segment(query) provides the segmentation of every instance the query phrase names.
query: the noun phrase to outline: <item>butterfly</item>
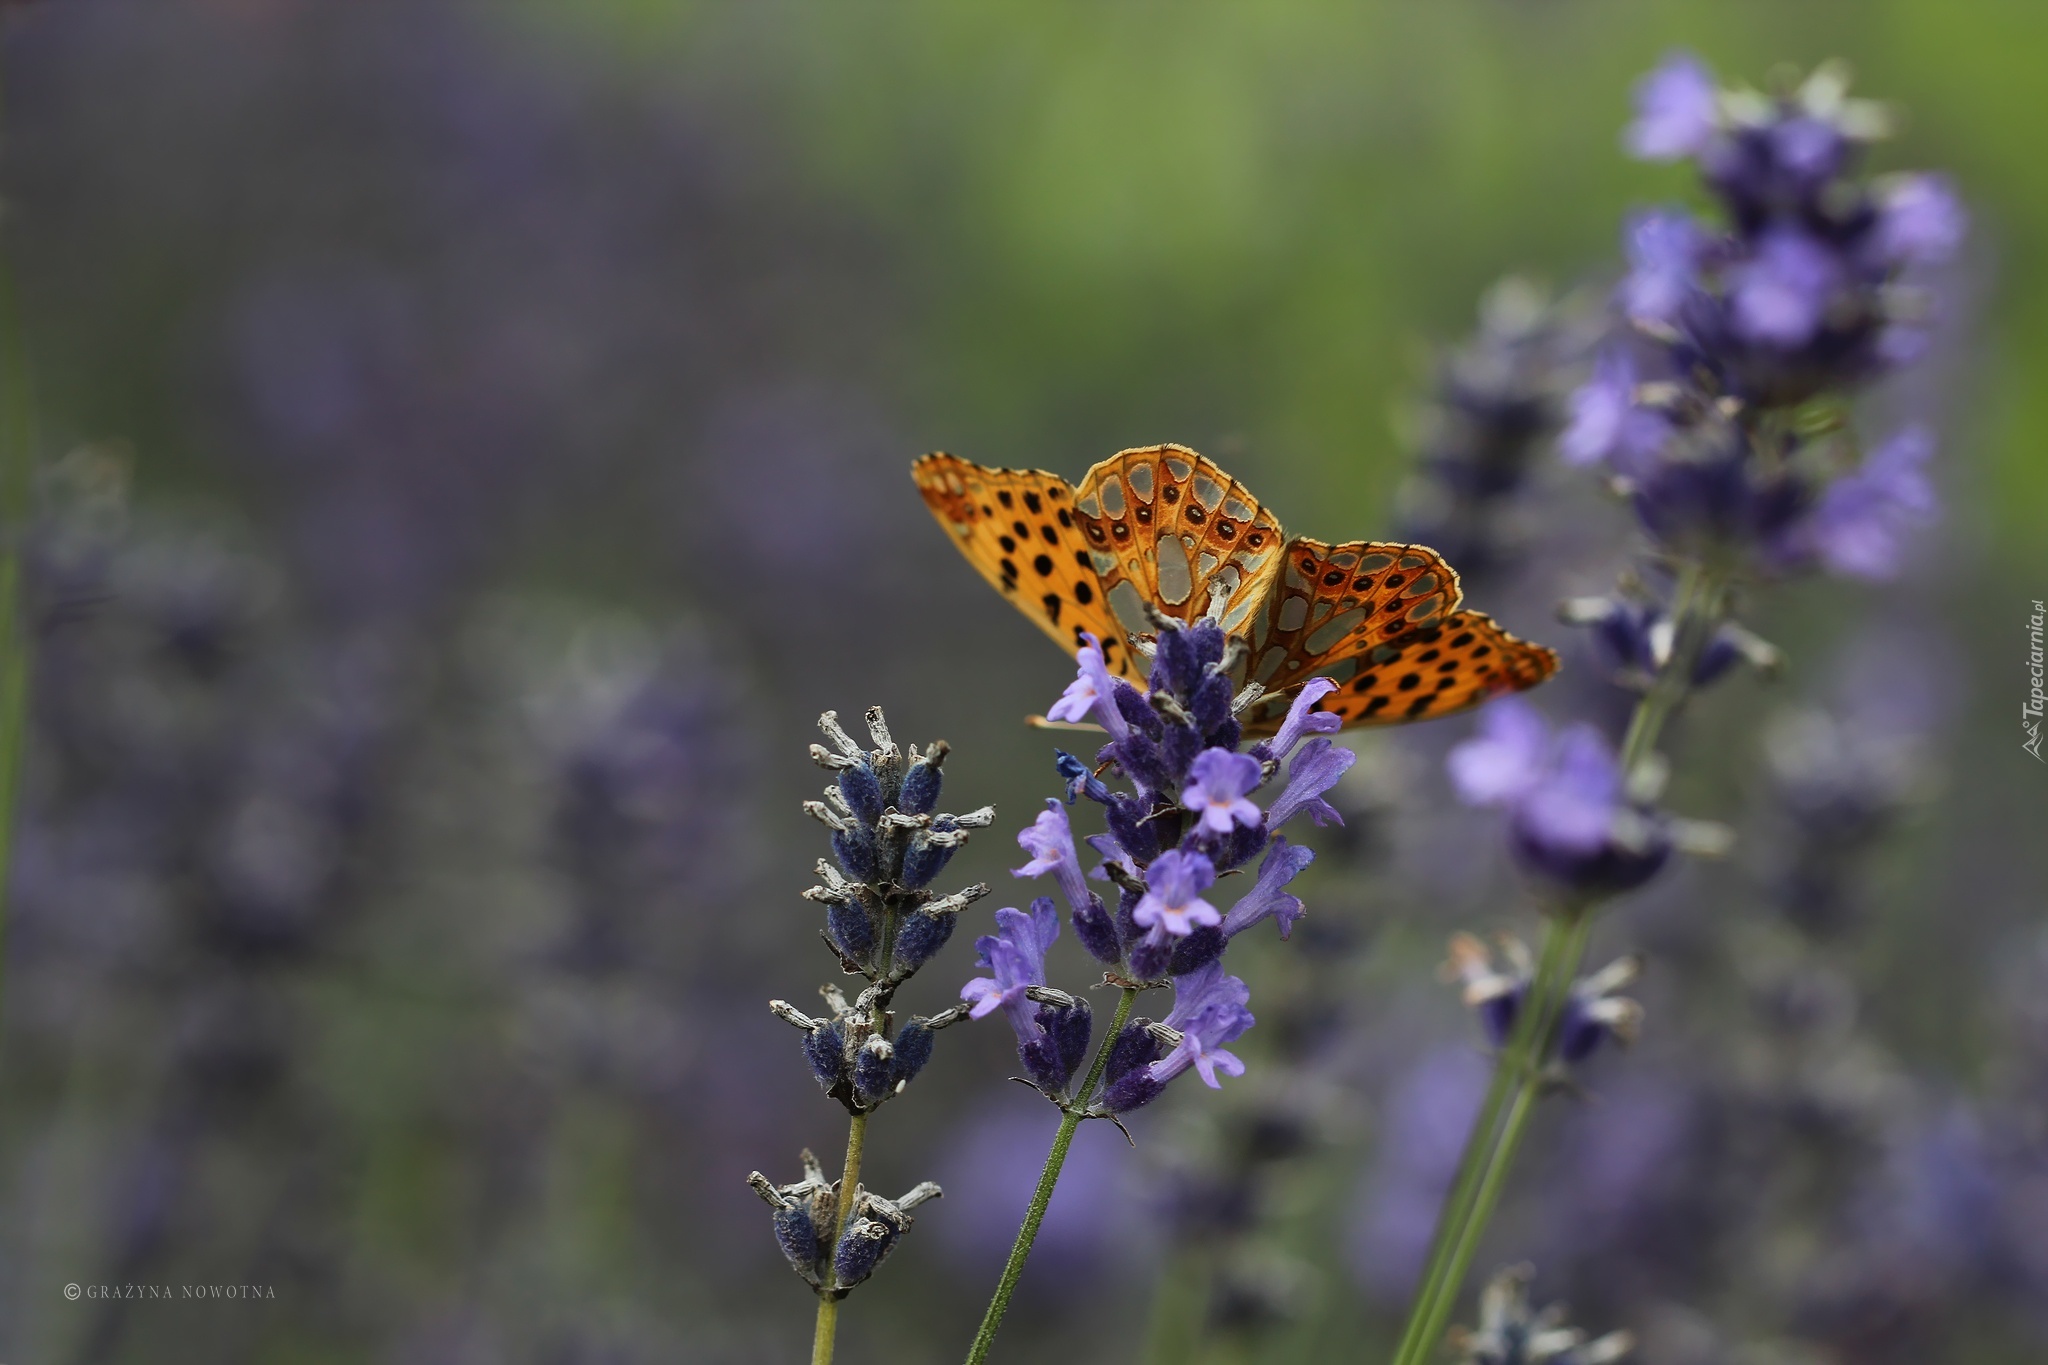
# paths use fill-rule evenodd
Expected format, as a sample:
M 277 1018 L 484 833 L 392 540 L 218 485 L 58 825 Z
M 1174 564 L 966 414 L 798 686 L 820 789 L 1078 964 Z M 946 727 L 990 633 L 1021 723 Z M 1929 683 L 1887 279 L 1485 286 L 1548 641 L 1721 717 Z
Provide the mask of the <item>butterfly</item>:
M 1051 472 L 989 468 L 940 452 L 915 460 L 911 473 L 929 509 L 980 574 L 1065 649 L 1075 648 L 1085 632 L 1099 636 L 1109 670 L 1142 687 L 1150 667 L 1133 645 L 1154 630 L 1146 608 L 1189 623 L 1208 616 L 1245 647 L 1233 681 L 1259 683 L 1266 692 L 1240 716 L 1249 734 L 1271 733 L 1301 683 L 1320 675 L 1340 684 L 1314 708 L 1341 716 L 1346 726 L 1403 724 L 1468 710 L 1501 693 L 1530 689 L 1554 674 L 1560 661 L 1554 651 L 1511 635 L 1482 613 L 1462 609 L 1459 576 L 1434 550 L 1422 545 L 1360 541 L 1333 544 L 1284 534 L 1276 518 L 1239 482 L 1191 449 L 1171 444 L 1125 450 L 1093 467 L 1076 487 Z

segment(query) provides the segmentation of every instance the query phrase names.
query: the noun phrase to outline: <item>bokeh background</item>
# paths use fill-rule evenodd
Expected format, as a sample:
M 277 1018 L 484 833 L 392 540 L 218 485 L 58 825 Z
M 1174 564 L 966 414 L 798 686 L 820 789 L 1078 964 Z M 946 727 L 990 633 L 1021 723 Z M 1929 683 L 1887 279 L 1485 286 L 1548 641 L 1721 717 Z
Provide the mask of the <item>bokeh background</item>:
M 1617 145 L 1633 79 L 1680 44 L 1746 80 L 1836 55 L 1911 116 L 1879 165 L 1948 170 L 1974 216 L 1934 357 L 1867 405 L 1873 432 L 1914 416 L 1938 427 L 1946 518 L 1890 586 L 1794 585 L 1757 600 L 1750 621 L 1788 654 L 1782 675 L 1719 688 L 1673 734 L 1678 808 L 1737 827 L 1739 849 L 1617 909 L 1594 951 L 1646 950 L 1647 1036 L 1547 1113 L 1482 1263 L 1528 1258 L 1589 1329 L 1632 1328 L 1655 1365 L 2035 1362 L 2048 1347 L 2048 774 L 2020 750 L 2027 615 L 2048 589 L 2048 171 L 2038 141 L 2048 11 L 2020 0 L 1822 3 L 708 4 L 674 0 L 48 0 L 6 9 L 0 191 L 38 403 L 37 695 L 8 925 L 0 1073 L 0 1355 L 9 1361 L 746 1362 L 801 1358 L 813 1302 L 779 1259 L 746 1172 L 790 1180 L 806 1144 L 835 1165 L 846 1125 L 765 1005 L 837 978 L 802 890 L 824 840 L 797 808 L 822 779 L 804 756 L 818 711 L 885 704 L 900 739 L 952 741 L 948 800 L 1000 811 L 952 872 L 1010 887 L 1011 832 L 1055 786 L 1046 739 L 1019 723 L 1056 696 L 1071 667 L 957 560 L 905 476 L 924 449 L 1075 475 L 1119 447 L 1176 439 L 1224 461 L 1296 530 L 1333 539 L 1394 532 L 1417 514 L 1416 457 L 1440 431 L 1445 360 L 1495 279 L 1514 271 L 1560 296 L 1560 383 L 1633 206 L 1694 196 L 1683 170 L 1630 162 Z M 1365 739 L 1294 943 L 1253 956 L 1253 1075 L 1223 1095 L 1178 1090 L 1121 1137 L 1087 1126 L 1000 1350 L 1010 1360 L 1365 1359 L 1393 1330 L 1482 1069 L 1471 1024 L 1431 972 L 1452 929 L 1533 928 L 1489 822 L 1454 811 L 1440 761 L 1466 719 Z M 869 1172 L 885 1194 L 936 1177 L 948 1191 L 844 1315 L 842 1360 L 947 1361 L 964 1349 L 1054 1125 L 993 1026 L 949 1031 L 923 1080 L 873 1122 Z M 1542 453 L 1474 601 L 1569 655 L 1547 710 L 1611 718 L 1617 702 L 1550 608 L 1610 582 L 1631 548 L 1625 518 Z M 64 1284 L 263 1285 L 260 1301 L 65 1301 Z M 936 1010 L 972 971 L 964 933 L 904 1003 Z

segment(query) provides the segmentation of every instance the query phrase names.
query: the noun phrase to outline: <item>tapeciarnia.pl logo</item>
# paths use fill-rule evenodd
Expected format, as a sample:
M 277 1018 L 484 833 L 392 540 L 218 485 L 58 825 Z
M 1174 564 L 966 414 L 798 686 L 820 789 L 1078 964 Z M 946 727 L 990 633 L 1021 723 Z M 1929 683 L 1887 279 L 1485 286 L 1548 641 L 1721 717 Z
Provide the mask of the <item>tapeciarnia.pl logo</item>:
M 2028 700 L 2023 705 L 2022 723 L 2026 736 L 2022 747 L 2039 761 L 2047 762 L 2042 753 L 2042 722 L 2044 708 L 2048 708 L 2048 694 L 2044 694 L 2044 619 L 2048 619 L 2048 605 L 2038 599 L 2033 601 L 2029 632 L 2030 648 L 2028 662 L 2031 684 Z

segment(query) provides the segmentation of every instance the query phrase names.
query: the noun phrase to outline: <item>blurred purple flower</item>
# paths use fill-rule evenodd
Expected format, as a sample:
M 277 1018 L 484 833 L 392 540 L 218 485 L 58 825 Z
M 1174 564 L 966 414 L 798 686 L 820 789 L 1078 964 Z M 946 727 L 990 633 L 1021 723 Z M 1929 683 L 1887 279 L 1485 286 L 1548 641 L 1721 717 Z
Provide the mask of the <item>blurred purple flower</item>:
M 1700 153 L 1718 129 L 1718 96 L 1710 70 L 1695 56 L 1677 51 L 1635 85 L 1636 120 L 1625 130 L 1625 144 L 1633 155 L 1646 160 L 1677 160 Z
M 1636 398 L 1640 378 L 1627 348 L 1618 345 L 1605 348 L 1596 360 L 1591 378 L 1571 395 L 1569 423 L 1559 438 L 1559 450 L 1566 463 L 1580 468 L 1601 463 L 1617 474 L 1633 474 L 1658 451 L 1671 435 L 1671 424 L 1660 412 L 1638 405 Z
M 1847 577 L 1878 581 L 1895 578 L 1902 567 L 1910 534 L 1936 519 L 1939 502 L 1923 469 L 1935 450 L 1932 435 L 1922 426 L 1908 426 L 1869 454 L 1859 469 L 1837 479 L 1825 489 L 1813 511 L 1790 532 L 1794 553 L 1804 551 L 1815 557 L 1831 572 Z
M 1626 801 L 1619 767 L 1604 740 L 1589 724 L 1574 724 L 1553 737 L 1541 715 L 1521 700 L 1509 697 L 1488 708 L 1480 717 L 1478 735 L 1453 748 L 1446 762 L 1454 785 L 1467 804 L 1503 807 L 1509 812 L 1510 848 L 1522 869 L 1574 895 L 1613 895 L 1640 885 L 1659 871 L 1671 852 L 1670 837 L 1662 822 Z
M 1682 307 L 1698 288 L 1699 259 L 1708 242 L 1699 225 L 1683 211 L 1662 209 L 1635 215 L 1625 229 L 1626 250 L 1631 269 L 1620 290 L 1624 312 L 1633 322 L 1669 325 L 1677 323 Z
M 1730 296 L 1732 322 L 1737 333 L 1751 341 L 1784 348 L 1797 348 L 1812 340 L 1823 324 L 1830 301 L 1843 281 L 1842 264 L 1832 249 L 1795 227 L 1772 227 L 1755 244 L 1750 259 L 1732 268 Z
M 1967 216 L 1946 177 L 1924 173 L 1901 176 L 1884 187 L 1880 195 L 1875 244 L 1880 258 L 1889 265 L 1939 264 L 1949 259 L 1960 246 L 1967 229 Z

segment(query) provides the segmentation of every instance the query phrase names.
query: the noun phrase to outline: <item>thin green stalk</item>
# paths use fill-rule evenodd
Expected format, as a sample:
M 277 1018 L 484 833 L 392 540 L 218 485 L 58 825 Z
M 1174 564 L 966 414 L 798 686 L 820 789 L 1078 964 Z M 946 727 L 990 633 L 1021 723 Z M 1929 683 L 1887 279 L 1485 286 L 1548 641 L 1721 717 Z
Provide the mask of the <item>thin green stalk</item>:
M 0 950 L 4 947 L 18 770 L 23 746 L 28 689 L 30 634 L 24 621 L 21 549 L 32 483 L 32 420 L 26 362 L 11 270 L 0 252 Z M 4 87 L 0 87 L 0 104 L 4 104 Z
M 1443 1208 L 1427 1268 L 1392 1365 L 1423 1365 L 1443 1333 L 1542 1093 L 1541 1060 L 1549 1055 L 1556 1020 L 1584 953 L 1592 916 L 1582 907 L 1549 921 L 1538 971 L 1529 989 L 1529 1004 L 1497 1066 L 1489 1094 L 1474 1125 L 1455 1182 Z M 1690 563 L 1682 568 L 1674 599 L 1674 637 L 1671 654 L 1632 714 L 1618 761 L 1624 775 L 1634 775 L 1654 752 L 1663 729 L 1690 691 L 1694 669 L 1725 609 L 1727 583 L 1721 573 Z
M 830 1245 L 836 1249 L 858 1187 L 864 1154 L 865 1134 L 869 1115 L 857 1113 L 851 1120 Z M 841 1296 L 826 1292 L 820 1295 L 814 1338 L 812 1365 L 831 1365 L 836 1345 L 836 1327 Z
M 1476 1196 L 1482 1172 L 1487 1165 L 1499 1134 L 1500 1120 L 1516 1078 L 1516 1068 L 1507 1063 L 1518 1051 L 1524 1033 L 1535 1025 L 1535 1012 L 1526 1010 L 1496 1063 L 1488 1093 L 1474 1122 L 1455 1177 L 1439 1219 L 1426 1266 L 1410 1310 L 1408 1322 L 1394 1356 L 1395 1362 L 1405 1362 L 1415 1352 L 1417 1339 L 1438 1295 L 1442 1294 L 1444 1272 Z M 1563 936 L 1547 931 L 1540 949 L 1537 980 L 1547 979 L 1556 972 L 1555 959 Z
M 1114 1016 L 1095 1053 L 1091 1066 L 1074 1102 L 1066 1108 L 1021 1227 L 966 1360 L 966 1365 L 982 1365 L 986 1360 L 1037 1235 L 1075 1133 L 1085 1116 L 1084 1109 L 1104 1070 L 1110 1050 L 1128 1020 L 1138 989 L 1128 986 L 1122 991 Z
M 1552 918 L 1548 937 L 1562 942 L 1556 961 L 1562 966 L 1550 979 L 1532 984 L 1529 1012 L 1535 1021 L 1523 1050 L 1511 1061 L 1502 1064 L 1515 1072 L 1513 1096 L 1499 1138 L 1490 1154 L 1472 1204 L 1445 1267 L 1440 1288 L 1418 1333 L 1411 1357 L 1420 1365 L 1443 1335 L 1482 1236 L 1492 1216 L 1544 1088 L 1543 1060 L 1550 1055 L 1562 1008 L 1590 935 L 1591 915 L 1580 909 L 1567 920 Z

